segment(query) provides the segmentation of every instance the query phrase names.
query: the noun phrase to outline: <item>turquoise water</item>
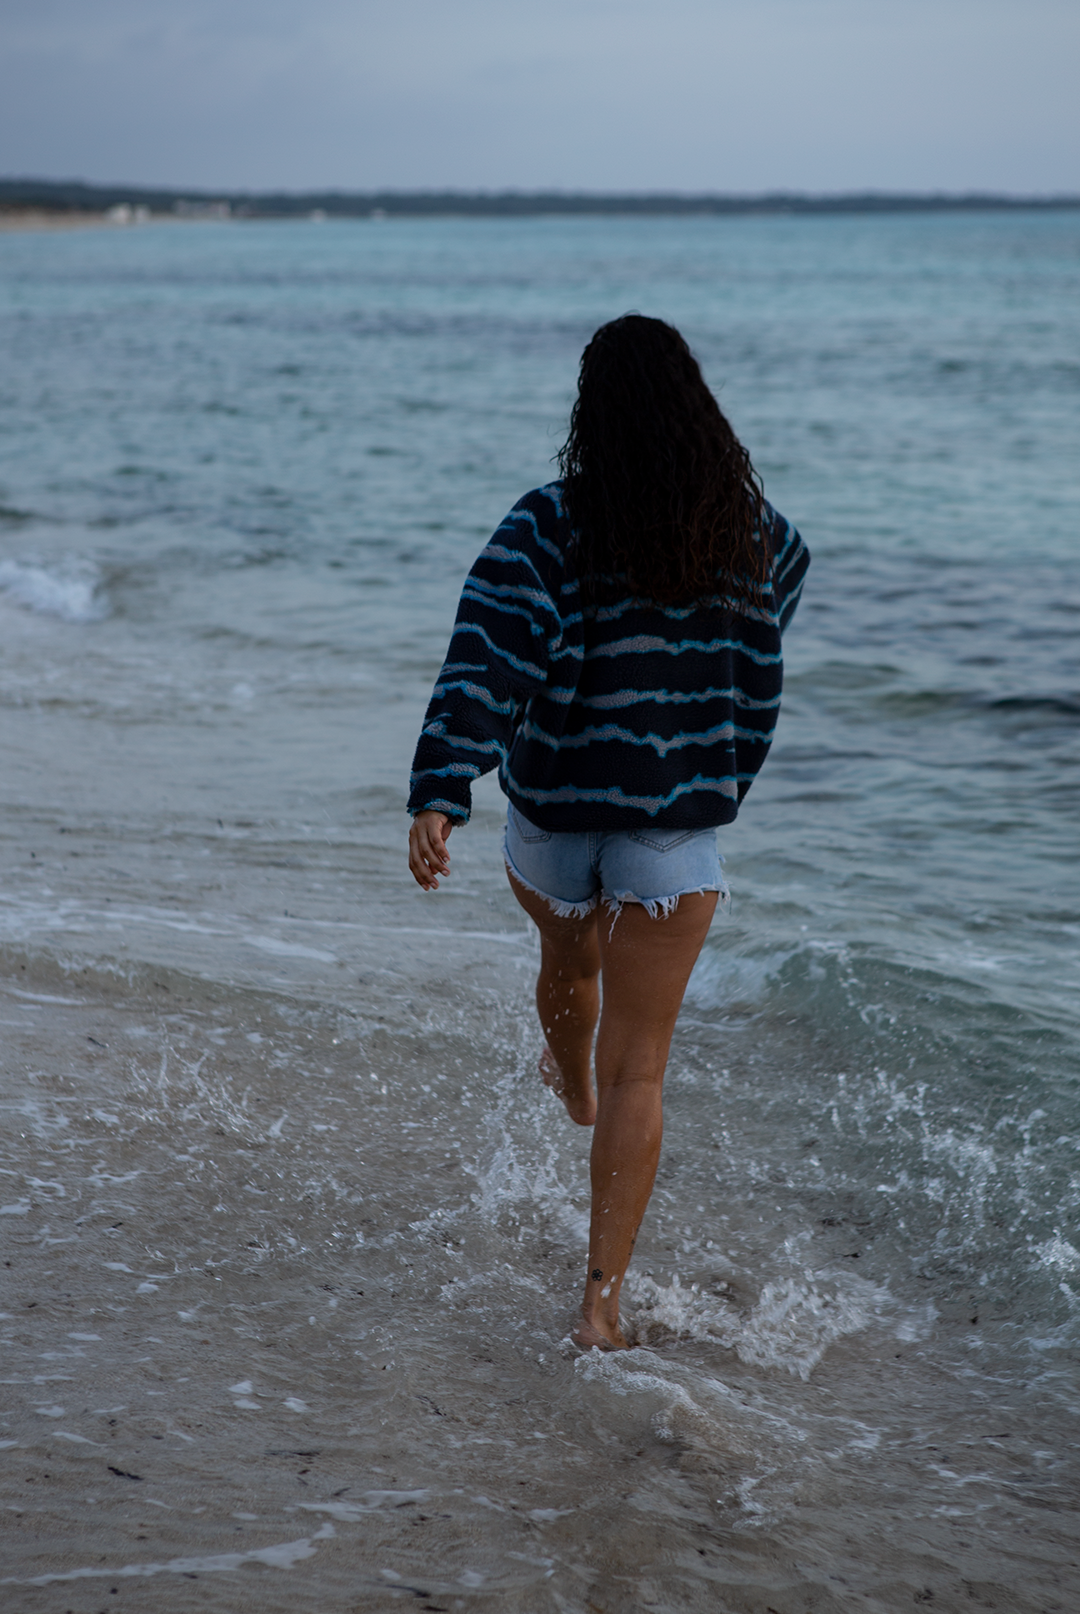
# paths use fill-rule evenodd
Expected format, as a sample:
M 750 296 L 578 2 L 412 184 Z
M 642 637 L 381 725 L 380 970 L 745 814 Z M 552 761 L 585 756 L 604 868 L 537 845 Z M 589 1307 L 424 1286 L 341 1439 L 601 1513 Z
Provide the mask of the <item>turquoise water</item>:
M 840 1554 L 835 1522 L 904 1493 L 994 1547 L 998 1606 L 1029 1607 L 1020 1529 L 1061 1530 L 1075 1478 L 1075 1352 L 1080 1339 L 1080 1182 L 1076 1123 L 1080 1041 L 1080 574 L 1080 214 L 1066 212 L 857 218 L 460 221 L 183 225 L 0 237 L 0 655 L 5 867 L 0 933 L 8 958 L 127 972 L 157 965 L 240 994 L 349 1014 L 368 1069 L 375 1027 L 398 1061 L 384 1125 L 404 1125 L 438 1066 L 441 1120 L 469 1179 L 429 1206 L 477 1241 L 451 1284 L 483 1284 L 502 1262 L 529 1272 L 533 1330 L 604 1440 L 659 1442 L 653 1500 L 667 1494 L 663 1453 L 684 1442 L 680 1485 L 694 1487 L 718 1451 L 738 1469 L 705 1536 L 715 1545 L 740 1531 Z M 724 842 L 734 913 L 713 932 L 691 986 L 671 1070 L 667 1155 L 641 1247 L 634 1327 L 648 1348 L 602 1370 L 559 1357 L 583 1254 L 583 1152 L 533 1094 L 529 941 L 500 870 L 498 789 L 484 784 L 448 890 L 424 899 L 404 872 L 404 797 L 411 750 L 467 565 L 517 496 L 552 476 L 583 345 L 597 324 L 632 307 L 684 330 L 779 508 L 801 528 L 815 561 L 787 644 L 785 702 L 775 749 Z M 955 1444 L 1006 1434 L 1027 1453 L 998 1469 L 910 1457 L 940 1427 Z M 839 1406 L 847 1383 L 876 1431 L 861 1456 L 828 1459 L 822 1396 Z M 830 1468 L 833 1524 L 797 1517 L 781 1474 L 813 1453 Z M 774 1432 L 729 1451 L 730 1420 L 715 1401 L 734 1374 Z M 438 1308 L 418 1290 L 407 1323 L 434 1361 L 449 1348 Z M 518 1321 L 486 1290 L 475 1328 L 508 1338 Z M 924 1584 L 900 1554 L 897 1608 Z M 581 1497 L 553 1464 L 547 1482 L 572 1511 Z M 491 1562 L 510 1562 L 489 1512 Z M 879 1380 L 907 1352 L 912 1379 Z M 401 1189 L 374 1166 L 368 1193 Z M 436 1459 L 401 1434 L 414 1468 Z M 444 1483 L 467 1483 L 446 1455 Z

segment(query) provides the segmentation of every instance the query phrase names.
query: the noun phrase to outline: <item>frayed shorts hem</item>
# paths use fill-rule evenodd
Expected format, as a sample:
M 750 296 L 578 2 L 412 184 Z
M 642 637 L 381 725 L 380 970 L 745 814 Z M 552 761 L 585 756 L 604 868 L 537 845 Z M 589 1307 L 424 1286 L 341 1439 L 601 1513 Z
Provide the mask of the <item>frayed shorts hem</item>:
M 583 919 L 596 909 L 600 900 L 615 921 L 626 903 L 637 903 L 645 909 L 650 918 L 667 918 L 674 912 L 682 895 L 718 893 L 722 907 L 729 901 L 728 889 L 718 884 L 708 884 L 692 886 L 666 896 L 654 898 L 643 898 L 629 891 L 595 893 L 583 902 L 570 902 L 551 896 L 526 879 L 514 865 L 504 847 L 504 862 L 508 872 L 517 883 L 546 902 L 556 918 Z
M 666 918 L 675 911 L 681 896 L 716 892 L 725 908 L 729 898 L 714 830 L 650 829 L 627 831 L 549 832 L 531 823 L 510 803 L 502 851 L 509 874 L 526 889 L 544 901 L 558 919 L 585 920 L 602 901 L 614 923 L 626 903 L 642 906 L 650 918 Z
M 569 902 L 554 897 L 543 891 L 525 878 L 512 862 L 508 852 L 504 847 L 504 862 L 508 872 L 519 885 L 546 901 L 556 918 L 575 919 L 583 919 L 596 909 L 599 901 L 598 893 L 581 902 Z
M 669 895 L 656 898 L 643 898 L 629 892 L 603 893 L 604 906 L 617 918 L 622 906 L 629 901 L 644 907 L 650 918 L 667 918 L 674 912 L 682 896 L 696 894 L 718 893 L 722 907 L 729 901 L 728 889 L 715 883 L 687 887 Z

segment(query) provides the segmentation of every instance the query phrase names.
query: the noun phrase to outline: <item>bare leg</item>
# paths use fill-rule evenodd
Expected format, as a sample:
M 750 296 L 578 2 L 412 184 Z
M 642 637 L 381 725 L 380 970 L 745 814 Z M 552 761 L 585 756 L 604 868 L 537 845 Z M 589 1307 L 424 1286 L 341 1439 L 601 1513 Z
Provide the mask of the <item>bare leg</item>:
M 517 900 L 538 926 L 541 940 L 541 965 L 536 988 L 537 1009 L 547 1044 L 539 1064 L 544 1081 L 562 1100 L 571 1118 L 580 1125 L 592 1125 L 596 1116 L 596 1102 L 591 1073 L 593 1035 L 599 1012 L 599 985 L 600 956 L 597 938 L 597 917 L 595 911 L 582 919 L 556 918 L 546 900 L 525 888 L 507 871 Z
M 709 928 L 717 901 L 716 893 L 684 895 L 669 918 L 651 919 L 640 904 L 626 903 L 613 927 L 602 922 L 597 930 L 605 997 L 596 1047 L 596 1072 L 599 1102 L 591 1156 L 592 1207 L 589 1260 L 581 1323 L 573 1336 L 580 1345 L 612 1350 L 627 1347 L 618 1325 L 619 1295 L 639 1228 L 653 1188 L 662 1138 L 662 1086 L 671 1039 L 689 976 Z

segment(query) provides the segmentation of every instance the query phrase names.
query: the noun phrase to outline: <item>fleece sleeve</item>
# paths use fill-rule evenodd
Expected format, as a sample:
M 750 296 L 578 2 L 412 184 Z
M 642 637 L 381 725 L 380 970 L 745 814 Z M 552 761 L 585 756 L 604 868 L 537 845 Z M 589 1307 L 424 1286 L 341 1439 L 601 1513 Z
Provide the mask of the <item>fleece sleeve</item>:
M 773 589 L 781 634 L 786 631 L 800 600 L 805 576 L 810 563 L 810 554 L 797 529 L 777 512 L 771 511 L 770 545 L 773 553 Z
M 561 634 L 558 613 L 541 576 L 534 515 L 523 502 L 508 515 L 474 565 L 464 586 L 447 655 L 429 704 L 414 759 L 408 808 L 413 815 L 427 809 L 440 810 L 458 823 L 469 820 L 472 782 L 505 759 L 528 698 L 545 687 L 551 653 Z

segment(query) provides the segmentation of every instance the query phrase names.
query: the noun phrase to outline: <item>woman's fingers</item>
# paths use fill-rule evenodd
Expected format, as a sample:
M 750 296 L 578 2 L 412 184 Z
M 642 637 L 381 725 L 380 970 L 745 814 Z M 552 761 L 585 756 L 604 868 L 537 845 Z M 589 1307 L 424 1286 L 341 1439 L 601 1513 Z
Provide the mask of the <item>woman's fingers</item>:
M 449 870 L 449 855 L 445 844 L 449 833 L 450 825 L 449 820 L 443 815 L 435 813 L 420 814 L 414 824 L 416 831 L 418 847 L 425 862 L 434 869 L 441 872 Z
M 417 846 L 410 846 L 409 867 L 414 878 L 421 887 L 426 890 L 437 889 L 437 884 L 427 860 Z
M 414 818 L 409 838 L 409 868 L 417 882 L 425 891 L 438 889 L 437 875 L 448 876 L 450 867 L 449 855 L 445 844 L 453 823 L 442 813 L 427 810 Z
M 409 867 L 413 876 L 424 889 L 432 889 L 435 884 L 432 874 L 430 855 L 425 841 L 415 827 L 410 831 L 409 844 Z

